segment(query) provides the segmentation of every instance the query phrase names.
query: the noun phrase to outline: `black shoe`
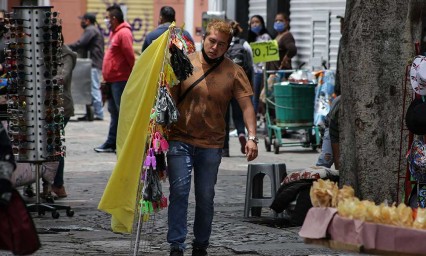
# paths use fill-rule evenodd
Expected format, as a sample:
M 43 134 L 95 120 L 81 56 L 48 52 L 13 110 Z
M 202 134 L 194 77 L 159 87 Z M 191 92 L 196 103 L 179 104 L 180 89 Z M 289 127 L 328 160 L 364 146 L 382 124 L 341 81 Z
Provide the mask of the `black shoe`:
M 110 144 L 104 143 L 104 144 L 96 148 L 94 148 L 95 151 L 99 153 L 114 153 L 116 149 L 116 146 L 112 144 Z
M 204 248 L 200 248 L 194 247 L 192 250 L 192 256 L 207 256 L 208 254 L 206 249 Z
M 170 252 L 170 256 L 184 256 L 184 254 L 182 250 L 180 250 L 172 249 Z
M 86 115 L 83 116 L 76 119 L 79 121 L 92 121 L 94 120 L 90 120 L 88 116 Z

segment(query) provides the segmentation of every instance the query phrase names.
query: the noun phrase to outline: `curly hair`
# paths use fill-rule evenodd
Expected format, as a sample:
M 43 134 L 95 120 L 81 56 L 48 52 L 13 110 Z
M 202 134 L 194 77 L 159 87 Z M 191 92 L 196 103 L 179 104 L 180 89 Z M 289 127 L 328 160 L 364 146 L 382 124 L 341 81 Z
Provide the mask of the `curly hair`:
M 228 43 L 231 43 L 233 35 L 233 30 L 230 24 L 229 24 L 223 20 L 219 20 L 215 19 L 213 20 L 212 20 L 207 24 L 205 37 L 211 34 L 212 30 L 216 30 L 217 31 L 228 35 L 229 39 L 228 38 Z

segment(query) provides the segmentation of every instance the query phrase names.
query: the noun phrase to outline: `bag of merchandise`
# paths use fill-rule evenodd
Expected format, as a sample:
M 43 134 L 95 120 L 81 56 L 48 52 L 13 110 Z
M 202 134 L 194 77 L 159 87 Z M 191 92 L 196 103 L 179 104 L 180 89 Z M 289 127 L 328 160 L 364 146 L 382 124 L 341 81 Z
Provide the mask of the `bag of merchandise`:
M 412 142 L 411 149 L 410 149 L 407 155 L 407 160 L 409 165 L 409 169 L 412 177 L 417 181 L 422 182 L 426 182 L 426 146 L 424 142 L 420 140 L 416 139 Z

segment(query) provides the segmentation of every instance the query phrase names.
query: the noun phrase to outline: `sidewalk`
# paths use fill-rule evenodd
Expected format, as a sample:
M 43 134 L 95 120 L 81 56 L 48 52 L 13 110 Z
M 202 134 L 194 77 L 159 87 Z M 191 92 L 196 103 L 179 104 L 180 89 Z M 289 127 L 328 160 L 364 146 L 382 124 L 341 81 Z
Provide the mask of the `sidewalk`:
M 109 119 L 103 121 L 85 122 L 69 122 L 66 128 L 66 136 L 67 156 L 65 160 L 65 184 L 68 197 L 61 200 L 55 200 L 59 204 L 70 205 L 75 212 L 74 217 L 67 217 L 64 211 L 59 211 L 61 216 L 57 219 L 53 219 L 49 212 L 44 216 L 33 215 L 43 247 L 34 255 L 133 255 L 131 244 L 133 240 L 130 234 L 116 234 L 110 231 L 110 215 L 96 209 L 106 184 L 116 162 L 116 155 L 109 153 L 96 153 L 93 148 L 103 143 L 106 138 L 109 125 Z M 215 214 L 209 255 L 313 255 L 337 255 L 340 254 L 327 248 L 304 244 L 302 239 L 298 235 L 299 227 L 283 228 L 252 223 L 243 217 L 245 193 L 246 173 L 248 163 L 240 152 L 239 142 L 237 138 L 231 136 L 230 147 L 231 158 L 223 158 L 216 187 L 215 208 Z M 286 163 L 288 169 L 304 168 L 314 164 L 319 153 L 301 147 L 287 148 L 281 148 L 280 154 L 266 152 L 262 138 L 259 144 L 259 156 L 255 163 Z M 169 247 L 166 241 L 167 223 L 167 210 L 162 210 L 156 217 L 155 225 L 149 229 L 144 229 L 142 233 L 142 239 L 151 241 L 151 252 L 147 253 L 139 251 L 139 255 L 168 255 Z M 194 209 L 194 197 L 191 193 L 189 217 L 193 221 Z M 192 224 L 190 220 L 189 228 L 188 244 L 192 239 Z M 168 197 L 168 183 L 162 183 L 164 192 Z M 264 209 L 267 217 L 273 217 L 272 213 Z M 185 253 L 190 256 L 190 249 Z

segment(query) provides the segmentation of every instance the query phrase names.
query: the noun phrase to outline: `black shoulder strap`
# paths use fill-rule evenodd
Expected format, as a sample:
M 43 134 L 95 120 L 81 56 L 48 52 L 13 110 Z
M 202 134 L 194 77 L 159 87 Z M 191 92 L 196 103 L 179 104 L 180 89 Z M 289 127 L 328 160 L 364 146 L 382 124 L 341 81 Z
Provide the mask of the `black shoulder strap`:
M 214 69 L 220 65 L 223 60 L 222 58 L 222 60 L 217 62 L 209 69 L 199 78 L 179 97 L 177 105 L 178 104 L 179 104 L 184 100 L 187 95 L 197 84 L 211 73 Z

